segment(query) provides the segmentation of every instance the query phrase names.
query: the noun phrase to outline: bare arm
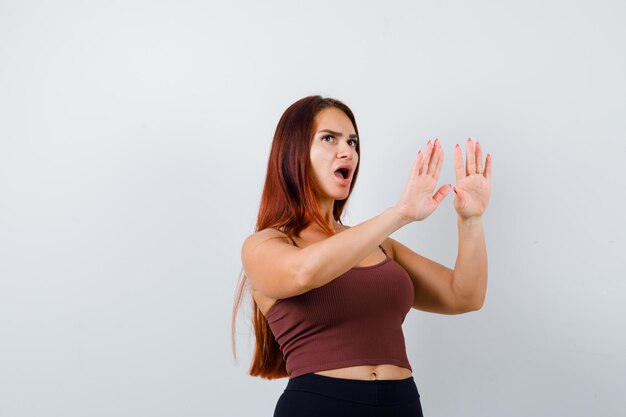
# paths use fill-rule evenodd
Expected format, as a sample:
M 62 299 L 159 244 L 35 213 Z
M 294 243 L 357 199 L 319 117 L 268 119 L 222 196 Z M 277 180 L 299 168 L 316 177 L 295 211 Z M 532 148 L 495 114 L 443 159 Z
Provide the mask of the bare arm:
M 463 219 L 459 217 L 457 221 L 459 233 L 458 249 L 458 253 L 453 275 L 452 288 L 457 304 L 467 311 L 478 310 L 483 306 L 486 294 L 488 270 L 487 254 L 483 226 L 480 218 L 472 219 Z
M 278 299 L 295 296 L 325 284 L 347 271 L 366 257 L 390 234 L 409 222 L 400 213 L 397 209 L 392 206 L 376 217 L 301 249 L 293 246 L 282 233 L 274 229 L 266 229 L 247 238 L 242 247 L 242 260 L 246 275 L 251 281 L 253 287 L 267 296 Z
M 246 276 L 250 279 L 252 286 L 267 296 L 274 298 L 284 298 L 297 295 L 326 284 L 347 271 L 367 256 L 392 233 L 408 223 L 426 218 L 435 210 L 451 190 L 450 184 L 444 185 L 433 195 L 443 160 L 443 153 L 438 142 L 433 143 L 429 141 L 425 154 L 419 152 L 412 168 L 408 183 L 402 196 L 396 205 L 373 218 L 330 237 L 301 249 L 293 247 L 282 233 L 272 229 L 265 229 L 247 238 L 242 248 L 242 260 Z
M 460 145 L 455 150 L 455 163 L 458 185 L 456 189 L 455 208 L 459 215 L 457 219 L 458 229 L 458 254 L 454 270 L 413 252 L 411 249 L 390 238 L 393 257 L 408 273 L 414 285 L 414 308 L 440 314 L 460 314 L 481 309 L 485 300 L 487 281 L 487 257 L 484 233 L 481 217 L 486 208 L 491 191 L 490 177 L 491 173 L 491 158 L 488 154 L 483 170 L 481 147 L 478 143 L 474 144 L 468 139 L 467 168 L 463 167 Z
M 480 218 L 474 219 L 462 219 L 458 217 L 459 233 L 459 250 L 454 270 L 418 254 L 394 239 L 389 238 L 394 258 L 408 273 L 414 285 L 414 299 L 413 308 L 439 314 L 461 314 L 481 309 L 484 303 L 487 283 L 487 258 L 483 231 Z

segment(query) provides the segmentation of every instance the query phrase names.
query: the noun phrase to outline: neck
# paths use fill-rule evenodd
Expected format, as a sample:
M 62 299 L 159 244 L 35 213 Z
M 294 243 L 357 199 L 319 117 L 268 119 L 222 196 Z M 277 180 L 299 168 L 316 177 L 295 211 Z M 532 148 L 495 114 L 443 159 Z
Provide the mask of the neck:
M 318 200 L 318 204 L 320 211 L 320 213 L 325 220 L 325 223 L 333 230 L 337 232 L 343 229 L 341 225 L 335 220 L 333 215 L 334 199 L 326 199 L 322 201 Z

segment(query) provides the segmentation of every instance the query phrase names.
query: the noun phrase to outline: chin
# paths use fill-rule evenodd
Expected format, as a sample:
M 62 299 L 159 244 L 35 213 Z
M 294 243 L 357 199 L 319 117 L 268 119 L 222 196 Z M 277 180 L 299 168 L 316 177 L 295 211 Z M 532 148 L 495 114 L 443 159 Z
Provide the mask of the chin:
M 339 194 L 335 197 L 333 198 L 336 200 L 343 200 L 347 199 L 350 194 L 349 191 L 349 190 L 344 193 Z
M 328 198 L 335 200 L 343 200 L 347 199 L 350 194 L 350 185 L 343 187 L 338 187 L 333 185 L 323 190 L 322 194 Z
M 349 192 L 344 192 L 346 193 L 325 193 L 324 195 L 325 197 L 334 201 L 339 201 L 347 199 L 349 195 Z

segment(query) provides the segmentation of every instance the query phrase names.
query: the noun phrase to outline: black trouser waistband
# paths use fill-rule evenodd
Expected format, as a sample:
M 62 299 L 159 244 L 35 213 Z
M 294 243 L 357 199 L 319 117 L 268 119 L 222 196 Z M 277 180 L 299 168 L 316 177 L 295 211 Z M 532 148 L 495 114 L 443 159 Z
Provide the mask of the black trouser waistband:
M 419 399 L 419 394 L 413 377 L 399 380 L 359 380 L 338 378 L 310 373 L 291 378 L 284 391 L 300 391 L 311 392 L 339 399 L 371 405 L 389 405 L 410 403 Z

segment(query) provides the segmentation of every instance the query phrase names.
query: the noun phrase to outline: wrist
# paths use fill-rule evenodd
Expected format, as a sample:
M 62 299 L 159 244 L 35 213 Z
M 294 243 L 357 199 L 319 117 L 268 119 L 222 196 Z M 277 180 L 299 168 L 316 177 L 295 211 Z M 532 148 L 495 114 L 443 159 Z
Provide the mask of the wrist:
M 397 227 L 395 228 L 398 229 L 412 222 L 413 221 L 401 213 L 401 211 L 395 206 L 391 207 L 389 207 L 384 211 L 390 213 L 394 221 L 394 223 Z
M 464 217 L 458 216 L 457 219 L 459 224 L 469 225 L 480 224 L 482 221 L 482 216 L 478 216 Z

